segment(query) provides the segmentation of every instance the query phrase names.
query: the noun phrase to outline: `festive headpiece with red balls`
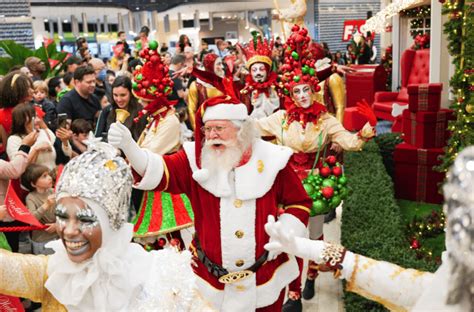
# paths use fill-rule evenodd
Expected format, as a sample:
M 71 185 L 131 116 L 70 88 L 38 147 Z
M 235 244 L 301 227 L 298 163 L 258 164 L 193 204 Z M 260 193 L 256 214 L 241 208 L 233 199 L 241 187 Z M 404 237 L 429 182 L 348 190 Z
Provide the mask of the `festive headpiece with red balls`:
M 247 61 L 246 66 L 249 70 L 251 66 L 256 63 L 263 63 L 267 65 L 270 69 L 272 65 L 272 60 L 273 40 L 269 41 L 267 39 L 263 39 L 256 31 L 252 32 L 253 40 L 249 42 L 246 48 L 242 48 Z
M 172 91 L 174 84 L 169 75 L 169 68 L 161 62 L 161 57 L 157 51 L 158 47 L 158 43 L 154 40 L 149 42 L 148 46 L 140 51 L 139 55 L 144 63 L 143 66 L 139 65 L 135 67 L 133 74 L 132 87 L 132 92 L 136 97 L 147 101 L 151 101 L 151 103 L 147 105 L 146 109 L 139 114 L 140 116 L 146 113 L 151 114 L 165 106 L 171 106 L 175 104 L 167 99 L 167 97 Z
M 281 74 L 281 80 L 283 83 L 283 91 L 285 95 L 289 95 L 293 87 L 299 84 L 308 84 L 312 86 L 314 91 L 317 92 L 321 89 L 318 85 L 319 81 L 317 77 L 315 66 L 316 61 L 322 57 L 320 49 L 312 44 L 307 29 L 294 25 L 292 28 L 292 32 L 285 45 L 284 46 L 285 52 L 284 63 L 280 68 Z

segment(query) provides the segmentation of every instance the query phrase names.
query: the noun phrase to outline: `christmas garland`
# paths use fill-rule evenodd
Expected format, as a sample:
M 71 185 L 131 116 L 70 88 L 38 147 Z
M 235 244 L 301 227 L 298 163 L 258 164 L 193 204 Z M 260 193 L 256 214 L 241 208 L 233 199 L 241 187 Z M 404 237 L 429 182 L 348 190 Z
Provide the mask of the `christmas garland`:
M 441 264 L 441 260 L 438 256 L 433 260 L 433 250 L 423 245 L 424 240 L 427 238 L 431 238 L 444 233 L 445 224 L 446 222 L 444 214 L 434 211 L 433 210 L 431 214 L 423 218 L 414 218 L 407 226 L 407 230 L 406 235 L 411 248 L 415 251 L 418 259 L 423 259 L 427 261 L 435 260 L 437 264 Z
M 474 36 L 472 35 L 474 31 L 474 1 L 462 0 L 459 1 L 452 0 L 448 1 L 441 1 L 443 4 L 443 14 L 448 15 L 449 19 L 444 25 L 444 32 L 448 38 L 448 49 L 453 58 L 453 63 L 455 66 L 455 72 L 450 81 L 450 86 L 455 97 L 450 108 L 454 110 L 457 118 L 449 123 L 448 128 L 451 132 L 451 136 L 445 151 L 442 163 L 437 169 L 440 171 L 445 172 L 449 169 L 458 153 L 466 147 L 474 144 L 474 100 L 472 93 L 474 89 Z

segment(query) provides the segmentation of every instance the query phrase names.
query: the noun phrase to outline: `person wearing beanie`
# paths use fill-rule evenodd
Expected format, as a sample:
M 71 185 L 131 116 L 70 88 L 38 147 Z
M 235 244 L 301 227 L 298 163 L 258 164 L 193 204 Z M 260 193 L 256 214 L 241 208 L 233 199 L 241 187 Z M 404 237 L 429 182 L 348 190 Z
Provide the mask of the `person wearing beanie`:
M 216 87 L 226 95 L 211 98 L 205 101 L 196 112 L 195 142 L 185 142 L 182 150 L 175 154 L 161 156 L 140 148 L 133 140 L 128 129 L 119 123 L 111 124 L 107 141 L 124 152 L 135 172 L 135 187 L 139 189 L 167 191 L 171 193 L 184 193 L 189 197 L 194 213 L 195 234 L 191 247 L 195 263 L 194 270 L 200 292 L 218 311 L 281 311 L 286 286 L 299 275 L 299 269 L 295 258 L 283 253 L 264 252 L 263 246 L 269 241 L 264 229 L 268 216 L 278 217 L 284 228 L 298 236 L 305 236 L 307 223 L 312 202 L 289 163 L 292 152 L 290 148 L 275 145 L 258 138 L 253 118 L 249 117 L 247 107 L 236 98 L 231 76 L 216 82 Z

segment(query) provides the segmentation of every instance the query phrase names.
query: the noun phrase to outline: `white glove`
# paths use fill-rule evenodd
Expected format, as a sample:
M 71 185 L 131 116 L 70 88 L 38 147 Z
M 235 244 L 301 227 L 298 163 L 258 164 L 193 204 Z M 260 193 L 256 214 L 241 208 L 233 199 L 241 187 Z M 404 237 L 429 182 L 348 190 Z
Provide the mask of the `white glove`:
M 129 161 L 131 165 L 140 176 L 143 176 L 146 170 L 148 160 L 146 152 L 139 147 L 137 143 L 133 139 L 131 133 L 128 128 L 119 122 L 111 123 L 108 133 L 108 143 L 117 148 L 121 149 Z
M 263 247 L 270 252 L 268 258 L 270 261 L 270 255 L 277 255 L 283 252 L 294 255 L 298 257 L 315 261 L 317 263 L 325 262 L 321 259 L 321 255 L 325 247 L 325 243 L 322 241 L 309 239 L 295 236 L 293 230 L 285 231 L 280 221 L 276 222 L 274 216 L 268 216 L 268 221 L 265 225 L 265 231 L 270 237 L 270 241 Z

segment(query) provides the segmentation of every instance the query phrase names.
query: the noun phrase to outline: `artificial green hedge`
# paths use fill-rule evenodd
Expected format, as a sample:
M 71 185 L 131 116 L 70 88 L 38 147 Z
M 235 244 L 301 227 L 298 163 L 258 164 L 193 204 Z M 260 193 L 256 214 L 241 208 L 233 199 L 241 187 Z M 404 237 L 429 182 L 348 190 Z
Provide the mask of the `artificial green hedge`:
M 350 194 L 343 204 L 341 235 L 341 242 L 350 251 L 379 260 L 389 261 L 405 267 L 428 271 L 434 271 L 436 266 L 417 259 L 414 253 L 409 248 L 405 240 L 404 231 L 404 224 L 401 217 L 400 210 L 394 197 L 393 183 L 385 168 L 378 145 L 374 141 L 367 143 L 362 152 L 345 153 L 345 174 L 347 175 Z M 382 306 L 352 293 L 346 292 L 344 298 L 346 311 L 386 311 Z

